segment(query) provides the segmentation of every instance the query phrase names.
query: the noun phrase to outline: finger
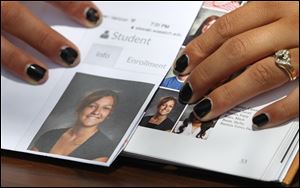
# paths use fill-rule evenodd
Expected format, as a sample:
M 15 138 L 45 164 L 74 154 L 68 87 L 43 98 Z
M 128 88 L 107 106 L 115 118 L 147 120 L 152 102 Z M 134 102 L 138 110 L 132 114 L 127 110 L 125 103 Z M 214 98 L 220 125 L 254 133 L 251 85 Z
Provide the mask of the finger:
M 32 84 L 40 84 L 45 82 L 48 78 L 48 73 L 46 65 L 43 64 L 12 44 L 6 39 L 2 36 L 1 37 L 1 64 L 4 68 L 20 78 Z
M 203 121 L 207 121 L 215 118 L 237 105 L 242 103 L 260 94 L 278 87 L 289 81 L 289 76 L 280 68 L 275 64 L 275 57 L 268 57 L 254 64 L 243 72 L 241 75 L 221 86 L 217 88 L 197 104 L 194 108 L 194 112 L 197 117 Z M 299 48 L 295 48 L 290 50 L 291 58 L 291 64 L 295 69 L 298 76 L 299 72 Z
M 254 115 L 253 122 L 253 127 L 252 125 L 253 130 L 259 130 L 274 127 L 284 123 L 299 116 L 299 87 L 297 87 L 286 97 L 266 107 L 259 111 Z
M 21 39 L 26 42 L 57 63 L 66 66 L 74 66 L 78 64 L 80 60 L 79 50 L 75 45 L 66 39 L 61 35 L 42 22 L 37 18 L 30 13 L 28 9 L 17 2 L 5 2 L 1 4 L 1 26 L 4 30 Z
M 188 99 L 184 94 L 185 90 L 180 92 L 183 99 L 182 101 L 188 103 L 193 103 L 205 95 L 209 89 L 214 87 L 216 84 L 225 79 L 235 72 L 240 70 L 252 63 L 274 53 L 280 49 L 287 48 L 293 48 L 298 46 L 298 40 L 299 30 L 298 17 L 292 17 L 288 19 L 290 20 L 282 19 L 271 24 L 245 32 L 232 38 L 227 41 L 215 52 L 207 58 L 192 71 L 187 81 L 192 89 L 192 95 L 191 93 Z M 281 34 L 285 32 L 285 36 Z
M 100 25 L 102 21 L 102 14 L 100 10 L 98 9 L 96 5 L 89 1 L 50 1 L 49 3 L 58 8 L 69 15 L 78 22 L 83 25 L 89 27 L 94 27 Z
M 183 53 L 183 56 L 179 58 L 174 65 L 174 73 L 179 74 L 185 75 L 190 73 L 193 68 L 201 62 L 212 53 L 217 49 L 227 40 L 239 34 L 252 29 L 266 25 L 275 21 L 281 18 L 287 14 L 293 14 L 295 11 L 298 16 L 299 2 L 286 3 L 288 2 L 257 2 L 253 1 L 255 2 L 250 2 L 243 6 L 223 16 L 216 21 L 207 31 L 196 38 L 187 45 Z

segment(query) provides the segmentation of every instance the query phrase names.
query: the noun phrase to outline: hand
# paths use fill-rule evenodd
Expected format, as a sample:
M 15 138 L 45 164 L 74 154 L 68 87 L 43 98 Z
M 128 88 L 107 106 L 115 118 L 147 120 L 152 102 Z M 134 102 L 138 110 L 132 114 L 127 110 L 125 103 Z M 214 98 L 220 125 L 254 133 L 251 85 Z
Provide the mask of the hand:
M 274 55 L 278 50 L 287 49 L 290 51 L 291 63 L 294 68 L 296 78 L 299 74 L 299 2 L 277 2 L 249 2 L 244 6 L 218 19 L 209 30 L 198 37 L 188 44 L 182 56 L 177 60 L 174 66 L 174 72 L 180 75 L 190 75 L 181 91 L 180 90 L 179 99 L 182 103 L 195 103 L 202 99 L 194 108 L 195 115 L 201 120 L 206 121 L 217 117 L 235 106 L 260 94 L 283 85 L 289 81 L 289 77 L 287 73 L 276 65 Z M 286 97 L 262 109 L 255 114 L 253 120 L 253 129 L 261 129 L 275 126 L 299 116 L 299 86 Z M 240 70 L 245 70 L 244 72 L 232 80 L 220 85 L 225 80 Z
M 1 29 L 18 38 L 24 41 L 48 57 L 56 63 L 66 67 L 71 67 L 77 65 L 80 61 L 80 56 L 79 49 L 74 44 L 52 29 L 36 17 L 24 6 L 18 2 L 1 1 Z M 17 47 L 9 41 L 1 34 L 1 66 L 26 81 L 33 84 L 40 84 L 46 81 L 48 77 L 48 73 L 47 66 L 21 49 Z M 89 2 L 78 2 L 74 1 L 62 2 L 56 2 L 52 1 L 51 4 L 60 9 L 69 15 L 75 20 L 81 24 L 88 27 L 95 27 L 101 23 L 101 13 L 93 3 Z

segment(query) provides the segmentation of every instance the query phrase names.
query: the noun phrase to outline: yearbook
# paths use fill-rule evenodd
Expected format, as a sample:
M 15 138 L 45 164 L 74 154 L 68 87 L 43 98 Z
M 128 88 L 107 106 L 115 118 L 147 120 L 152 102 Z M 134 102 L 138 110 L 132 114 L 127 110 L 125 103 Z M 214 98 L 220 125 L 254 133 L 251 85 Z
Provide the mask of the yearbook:
M 38 2 L 22 2 L 27 6 L 46 23 L 76 44 L 80 48 L 81 62 L 77 67 L 65 69 L 53 64 L 47 59 L 22 42 L 8 35 L 8 38 L 27 51 L 34 54 L 49 66 L 49 80 L 42 85 L 34 86 L 18 80 L 3 69 L 1 71 L 1 149 L 109 167 L 120 154 L 132 157 L 214 171 L 264 181 L 288 182 L 298 168 L 299 132 L 299 118 L 290 121 L 279 127 L 257 131 L 252 129 L 252 117 L 255 112 L 267 105 L 287 95 L 292 88 L 299 84 L 298 80 L 292 82 L 283 87 L 255 98 L 235 107 L 220 117 L 208 122 L 199 122 L 196 129 L 193 123 L 195 118 L 192 114 L 193 105 L 184 105 L 178 102 L 178 93 L 184 82 L 185 77 L 176 77 L 172 71 L 172 66 L 188 43 L 209 28 L 202 23 L 213 23 L 221 16 L 243 5 L 245 2 L 226 3 L 202 2 L 125 2 L 95 2 L 104 15 L 101 25 L 96 28 L 84 28 L 76 24 L 60 11 L 55 9 L 46 3 Z M 151 119 L 158 111 L 169 116 L 158 124 Z

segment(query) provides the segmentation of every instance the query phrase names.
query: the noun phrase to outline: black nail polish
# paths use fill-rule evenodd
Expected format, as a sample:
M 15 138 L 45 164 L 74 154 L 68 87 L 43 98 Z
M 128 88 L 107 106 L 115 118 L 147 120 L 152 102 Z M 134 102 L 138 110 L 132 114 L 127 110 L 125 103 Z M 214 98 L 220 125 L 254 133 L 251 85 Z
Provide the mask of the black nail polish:
M 29 65 L 26 71 L 29 77 L 35 81 L 37 81 L 37 82 L 41 80 L 44 76 L 46 72 L 46 69 L 45 69 L 40 66 L 36 64 L 33 64 Z
M 195 109 L 193 109 L 195 113 L 196 113 L 199 118 L 201 118 L 205 116 L 211 109 L 211 102 L 210 100 L 206 98 L 207 99 L 204 99 L 197 104 L 194 108 Z
M 183 104 L 187 104 L 190 99 L 191 98 L 193 93 L 189 83 L 186 83 L 182 88 L 179 93 L 179 102 Z
M 72 65 L 75 61 L 78 56 L 78 53 L 73 49 L 69 47 L 62 49 L 61 52 L 60 56 L 67 65 Z
M 86 19 L 91 22 L 95 24 L 97 23 L 100 18 L 100 16 L 97 10 L 93 8 L 89 8 L 87 12 L 86 13 Z
M 184 54 L 185 55 L 183 55 L 179 58 L 177 60 L 175 64 L 174 71 L 178 73 L 182 73 L 186 68 L 188 65 L 188 56 Z
M 254 124 L 258 127 L 262 127 L 264 125 L 268 123 L 269 119 L 267 115 L 265 114 L 262 114 L 255 116 L 252 121 L 253 123 Z

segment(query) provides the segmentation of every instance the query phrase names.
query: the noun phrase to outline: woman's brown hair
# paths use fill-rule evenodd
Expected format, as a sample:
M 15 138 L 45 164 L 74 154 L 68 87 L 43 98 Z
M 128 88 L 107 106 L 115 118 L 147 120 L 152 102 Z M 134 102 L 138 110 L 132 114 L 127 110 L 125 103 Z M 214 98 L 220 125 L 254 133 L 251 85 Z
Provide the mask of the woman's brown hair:
M 80 112 L 86 107 L 92 103 L 104 97 L 105 97 L 109 96 L 113 98 L 114 102 L 113 104 L 114 106 L 116 105 L 118 100 L 118 96 L 116 92 L 111 90 L 98 90 L 91 93 L 85 97 L 81 100 L 77 109 L 77 112 Z
M 176 106 L 177 102 L 176 98 L 171 96 L 166 96 L 168 97 L 162 97 L 159 102 L 157 106 L 158 108 L 164 104 L 169 101 L 174 101 L 174 108 Z

